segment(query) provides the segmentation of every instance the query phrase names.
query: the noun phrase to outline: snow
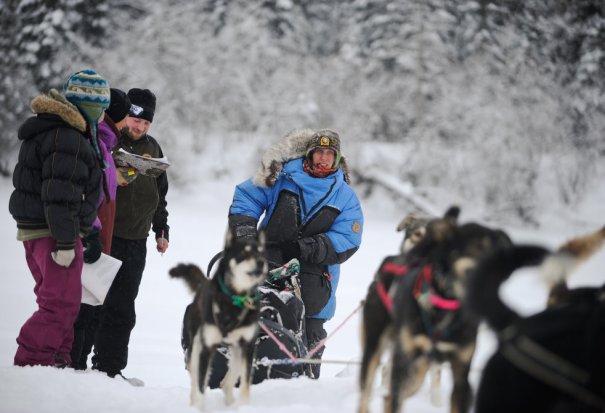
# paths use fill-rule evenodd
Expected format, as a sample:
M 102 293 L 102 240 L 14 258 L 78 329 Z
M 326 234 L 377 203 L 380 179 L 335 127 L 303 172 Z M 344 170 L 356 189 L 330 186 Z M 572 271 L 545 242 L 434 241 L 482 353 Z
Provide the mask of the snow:
M 35 309 L 32 279 L 26 267 L 22 245 L 14 240 L 15 224 L 7 212 L 0 219 L 0 229 L 5 236 L 0 253 L 5 275 L 0 295 L 1 310 L 0 329 L 0 413 L 139 412 L 193 412 L 197 410 L 189 406 L 189 376 L 185 369 L 180 344 L 180 331 L 183 312 L 191 297 L 184 282 L 168 278 L 168 269 L 181 262 L 193 262 L 205 269 L 210 259 L 222 246 L 233 185 L 243 177 L 226 177 L 216 181 L 196 182 L 186 190 L 171 190 L 168 197 L 171 229 L 171 248 L 161 257 L 150 242 L 146 269 L 137 302 L 137 324 L 131 337 L 129 363 L 123 374 L 145 380 L 145 387 L 134 387 L 119 379 L 111 379 L 97 372 L 78 372 L 47 367 L 16 367 L 12 365 L 16 344 L 15 339 L 22 324 Z M 250 404 L 225 406 L 220 389 L 207 392 L 207 411 L 252 413 L 291 412 L 356 412 L 358 400 L 356 364 L 324 364 L 321 378 L 315 382 L 306 378 L 267 381 L 252 387 Z M 385 209 L 385 197 L 375 197 L 362 201 L 366 220 L 362 248 L 342 267 L 342 278 L 337 295 L 338 303 L 336 315 L 325 327 L 331 333 L 359 306 L 381 257 L 398 251 L 401 234 L 394 229 L 404 214 L 392 205 Z M 595 204 L 577 208 L 583 223 L 544 225 L 542 230 L 507 228 L 514 240 L 520 242 L 538 242 L 553 247 L 573 236 L 600 227 L 599 205 Z M 502 295 L 522 313 L 531 313 L 542 308 L 546 292 L 533 270 L 519 271 L 503 288 Z M 358 360 L 360 356 L 359 333 L 359 311 L 328 340 L 324 359 L 345 362 Z M 451 383 L 450 371 L 445 367 L 441 391 L 444 407 L 431 406 L 427 382 L 405 405 L 406 410 L 421 413 L 445 412 Z M 605 251 L 601 251 L 574 275 L 571 285 L 596 285 L 605 282 Z M 495 345 L 492 334 L 482 326 L 479 335 L 478 348 L 471 371 L 471 382 L 476 389 L 482 367 Z M 12 189 L 8 179 L 0 182 L 0 201 L 6 206 Z M 376 387 L 371 404 L 372 411 L 381 411 L 381 390 Z M 464 214 L 463 207 L 462 222 L 474 219 Z

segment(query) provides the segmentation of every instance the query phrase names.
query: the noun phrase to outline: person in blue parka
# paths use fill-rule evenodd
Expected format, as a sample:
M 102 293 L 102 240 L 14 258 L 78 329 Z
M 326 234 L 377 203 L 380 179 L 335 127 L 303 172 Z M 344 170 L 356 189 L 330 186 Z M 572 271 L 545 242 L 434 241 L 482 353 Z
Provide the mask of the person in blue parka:
M 360 246 L 363 226 L 363 215 L 359 201 L 349 182 L 345 158 L 341 155 L 341 142 L 338 133 L 327 129 L 317 131 L 302 129 L 291 132 L 264 153 L 261 167 L 255 176 L 236 186 L 232 204 L 229 213 L 229 225 L 236 238 L 256 237 L 257 228 L 265 230 L 267 242 L 267 258 L 271 269 L 277 267 L 296 257 L 301 263 L 300 281 L 306 317 L 305 322 L 307 345 L 310 350 L 327 335 L 323 327 L 324 323 L 334 316 L 336 302 L 335 293 L 340 277 L 340 265 L 353 255 Z M 319 377 L 319 363 L 313 367 L 315 378 Z M 313 356 L 320 359 L 324 348 Z M 258 221 L 264 213 L 263 221 L 258 226 Z

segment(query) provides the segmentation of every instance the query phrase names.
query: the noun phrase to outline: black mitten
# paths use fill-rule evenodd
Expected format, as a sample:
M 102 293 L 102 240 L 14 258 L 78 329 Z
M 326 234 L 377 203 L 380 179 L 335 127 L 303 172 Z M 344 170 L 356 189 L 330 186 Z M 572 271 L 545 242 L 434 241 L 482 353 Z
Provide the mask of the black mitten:
M 237 240 L 244 240 L 253 239 L 257 238 L 257 220 L 251 217 L 243 215 L 229 215 L 229 226 L 234 239 Z
M 83 244 L 85 248 L 83 256 L 85 263 L 91 264 L 95 262 L 100 258 L 102 251 L 102 245 L 99 238 L 99 232 L 97 229 L 93 229 L 83 240 Z
M 294 258 L 301 259 L 301 250 L 298 241 L 294 241 L 292 242 L 288 242 L 282 243 L 280 247 L 282 252 L 282 256 L 285 262 L 286 262 Z

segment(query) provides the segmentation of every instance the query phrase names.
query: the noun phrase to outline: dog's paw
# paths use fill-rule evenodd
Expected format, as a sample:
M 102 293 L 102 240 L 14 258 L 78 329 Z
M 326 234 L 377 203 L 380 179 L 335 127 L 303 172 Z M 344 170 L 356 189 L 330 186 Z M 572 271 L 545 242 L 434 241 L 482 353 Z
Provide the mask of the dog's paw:
M 240 393 L 239 398 L 240 404 L 248 404 L 250 400 L 250 388 L 249 384 L 247 385 L 243 384 L 245 385 L 240 386 Z
M 204 395 L 198 391 L 194 391 L 192 390 L 190 397 L 190 405 L 197 408 L 201 411 L 205 411 L 205 402 Z
M 235 401 L 235 399 L 233 395 L 233 392 L 225 392 L 225 404 L 228 405 L 232 405 Z
M 199 409 L 197 410 L 204 411 L 206 410 L 205 401 L 204 397 L 202 396 L 197 399 L 195 405 L 193 405 Z

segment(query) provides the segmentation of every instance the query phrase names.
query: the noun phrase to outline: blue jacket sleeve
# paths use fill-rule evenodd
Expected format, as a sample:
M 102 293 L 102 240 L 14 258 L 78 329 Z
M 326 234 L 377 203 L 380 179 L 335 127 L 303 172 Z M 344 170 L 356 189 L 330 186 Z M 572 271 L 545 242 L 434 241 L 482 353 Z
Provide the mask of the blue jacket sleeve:
M 363 228 L 363 216 L 360 204 L 355 194 L 351 192 L 351 196 L 347 201 L 341 212 L 334 222 L 331 228 L 326 234 L 332 245 L 338 258 L 338 263 L 344 262 L 357 251 L 361 243 Z
M 269 189 L 263 189 L 253 184 L 251 179 L 249 179 L 236 186 L 232 203 L 230 208 L 229 215 L 244 215 L 258 220 L 265 211 L 269 203 Z

